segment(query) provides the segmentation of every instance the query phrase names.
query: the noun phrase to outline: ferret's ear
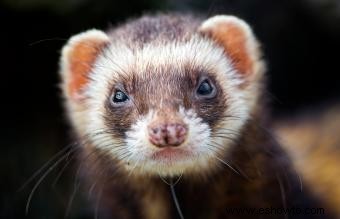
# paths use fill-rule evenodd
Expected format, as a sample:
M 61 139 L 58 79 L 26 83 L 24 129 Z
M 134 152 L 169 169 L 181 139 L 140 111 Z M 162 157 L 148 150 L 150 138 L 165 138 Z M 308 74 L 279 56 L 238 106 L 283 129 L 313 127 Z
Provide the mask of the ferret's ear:
M 63 82 L 62 86 L 65 95 L 75 101 L 81 100 L 84 96 L 83 95 L 83 89 L 89 81 L 89 77 L 88 76 L 91 71 L 92 67 L 98 56 L 102 51 L 105 46 L 109 43 L 109 38 L 104 32 L 97 30 L 91 30 L 81 33 L 70 38 L 66 45 L 62 48 L 62 54 L 60 64 L 60 72 Z
M 213 39 L 217 43 L 223 47 L 226 54 L 231 60 L 233 65 L 240 75 L 247 78 L 253 76 L 260 70 L 258 65 L 261 58 L 261 55 L 259 49 L 259 44 L 256 39 L 251 29 L 247 23 L 240 19 L 233 16 L 222 15 L 218 15 L 208 19 L 202 23 L 199 28 L 199 32 L 204 35 Z

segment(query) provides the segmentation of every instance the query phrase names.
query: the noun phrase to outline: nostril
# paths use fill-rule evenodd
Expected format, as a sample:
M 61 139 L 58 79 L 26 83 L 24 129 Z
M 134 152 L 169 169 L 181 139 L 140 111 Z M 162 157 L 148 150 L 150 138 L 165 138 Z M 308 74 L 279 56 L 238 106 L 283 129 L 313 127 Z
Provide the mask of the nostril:
M 157 134 L 159 132 L 159 128 L 153 128 L 151 129 L 153 133 L 153 134 Z
M 187 130 L 186 129 L 186 128 L 181 125 L 177 125 L 176 127 L 177 133 L 179 136 L 185 135 Z

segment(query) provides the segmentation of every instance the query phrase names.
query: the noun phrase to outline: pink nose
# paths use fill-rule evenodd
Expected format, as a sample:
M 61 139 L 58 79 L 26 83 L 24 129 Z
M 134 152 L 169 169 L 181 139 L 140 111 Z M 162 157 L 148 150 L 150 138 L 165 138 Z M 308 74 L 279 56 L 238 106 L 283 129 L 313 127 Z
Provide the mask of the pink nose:
M 149 126 L 148 130 L 149 134 L 149 139 L 151 143 L 158 147 L 166 147 L 168 146 L 173 147 L 178 146 L 183 143 L 186 137 L 187 133 L 187 129 L 183 124 L 175 123 L 171 123 L 167 124 L 156 124 Z

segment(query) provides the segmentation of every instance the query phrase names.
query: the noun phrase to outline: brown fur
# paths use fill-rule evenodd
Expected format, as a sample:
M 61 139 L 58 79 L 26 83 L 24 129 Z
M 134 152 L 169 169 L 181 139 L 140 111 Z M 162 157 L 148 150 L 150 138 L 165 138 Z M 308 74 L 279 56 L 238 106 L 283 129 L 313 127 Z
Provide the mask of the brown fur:
M 267 129 L 264 107 L 260 101 L 250 111 L 250 117 L 238 133 L 230 133 L 236 136 L 219 157 L 230 162 L 231 168 L 211 159 L 211 169 L 201 174 L 186 173 L 175 187 L 179 202 L 185 218 L 249 218 L 249 216 L 260 218 L 286 218 L 288 215 L 267 215 L 227 214 L 227 208 L 302 207 L 320 207 L 320 203 L 305 189 L 301 190 L 299 178 L 291 164 L 290 160 Z M 101 140 L 117 147 L 126 147 L 125 143 L 126 133 L 139 116 L 145 115 L 152 109 L 159 113 L 160 119 L 167 119 L 177 112 L 180 106 L 192 110 L 210 127 L 213 140 L 217 140 L 219 133 L 223 133 L 229 127 L 224 127 L 221 121 L 226 120 L 228 107 L 233 106 L 228 99 L 230 95 L 218 81 L 219 74 L 206 66 L 195 66 L 190 63 L 177 63 L 158 64 L 148 63 L 144 69 L 134 72 L 132 66 L 117 76 L 110 78 L 106 101 L 102 103 L 105 107 L 101 115 L 107 129 L 114 138 L 114 143 L 106 138 Z M 79 157 L 88 191 L 93 195 L 94 204 L 102 218 L 146 218 L 179 218 L 168 186 L 159 176 L 150 174 L 131 174 L 125 168 L 129 163 L 112 155 L 112 147 L 97 148 L 91 138 L 86 140 Z M 147 16 L 120 26 L 109 33 L 113 44 L 124 44 L 135 52 L 145 46 L 162 45 L 172 42 L 187 42 L 192 36 L 204 38 L 198 31 L 198 26 L 202 21 L 189 16 L 162 15 L 153 17 Z M 227 31 L 214 30 L 213 36 L 226 47 L 227 54 L 231 56 L 239 71 L 246 77 L 255 63 L 247 55 L 244 32 L 233 26 Z M 195 98 L 195 91 L 201 77 L 208 77 L 216 87 L 217 95 L 213 98 L 203 99 Z M 110 97 L 117 89 L 127 92 L 134 99 L 126 104 L 113 106 L 110 101 Z M 255 75 L 250 82 L 257 83 L 256 90 L 250 88 L 250 83 L 242 88 L 261 93 L 261 75 Z M 289 218 L 326 218 L 326 215 L 290 215 Z M 75 54 L 86 61 L 93 62 L 93 51 L 84 54 L 80 53 Z M 257 94 L 253 93 L 253 100 L 248 96 L 247 102 L 257 100 Z M 221 45 L 216 44 L 214 48 L 222 51 Z M 78 113 L 86 112 L 85 105 Z M 78 84 L 84 82 L 81 78 Z M 82 68 L 81 71 L 90 71 Z
M 203 19 L 201 18 L 195 17 L 189 14 L 185 15 L 169 14 L 165 15 L 164 14 L 157 16 L 145 15 L 138 19 L 134 19 L 116 28 L 109 30 L 108 34 L 114 41 L 123 43 L 127 45 L 131 48 L 136 50 L 141 48 L 148 44 L 156 44 L 170 42 L 168 41 L 184 42 L 190 39 L 197 31 L 198 26 L 200 25 Z
M 175 187 L 180 205 L 186 218 L 249 218 L 249 215 L 253 218 L 286 218 L 286 215 L 254 215 L 240 214 L 228 215 L 226 208 L 286 208 L 299 207 L 303 209 L 307 207 L 314 208 L 321 207 L 320 203 L 312 196 L 308 192 L 307 188 L 301 189 L 299 177 L 290 164 L 290 160 L 280 148 L 267 131 L 261 128 L 262 122 L 257 120 L 248 124 L 243 131 L 242 138 L 235 145 L 232 152 L 228 157 L 232 165 L 240 174 L 234 172 L 226 166 L 221 166 L 220 170 L 207 175 L 204 179 L 193 176 L 184 176 Z M 149 218 L 147 212 L 151 212 L 155 205 L 159 214 L 157 218 L 177 218 L 178 214 L 169 191 L 169 186 L 158 177 L 141 177 L 126 174 L 120 167 L 119 161 L 114 162 L 102 152 L 94 152 L 91 146 L 85 154 L 92 157 L 85 162 L 84 173 L 89 184 L 88 190 L 92 187 L 92 194 L 95 194 L 94 205 L 100 206 L 100 215 L 106 218 Z M 326 215 L 292 215 L 288 218 L 326 218 L 331 210 L 325 209 Z
M 159 111 L 161 119 L 166 119 L 166 117 L 177 111 L 180 105 L 187 109 L 194 109 L 197 114 L 214 129 L 217 123 L 223 116 L 223 112 L 226 107 L 225 101 L 226 95 L 222 93 L 221 87 L 216 83 L 217 94 L 215 98 L 204 101 L 197 101 L 194 96 L 195 90 L 199 83 L 198 78 L 207 75 L 207 72 L 210 72 L 209 76 L 213 81 L 217 81 L 214 75 L 210 70 L 196 69 L 189 66 L 181 77 L 177 72 L 181 70 L 173 66 L 165 66 L 162 68 L 154 68 L 150 65 L 146 72 L 130 72 L 127 77 L 121 79 L 121 81 L 115 81 L 114 84 L 125 84 L 124 90 L 134 97 L 132 105 L 117 107 L 112 107 L 109 98 L 106 103 L 106 111 L 104 115 L 108 129 L 111 130 L 116 137 L 124 138 L 123 133 L 128 130 L 138 115 L 145 115 L 152 109 Z M 168 82 L 163 86 L 158 86 L 161 81 Z M 162 100 L 166 106 L 158 106 Z M 160 73 L 167 72 L 166 75 Z M 167 90 L 172 92 L 163 92 Z M 167 111 L 162 113 L 161 110 Z M 111 91 L 114 92 L 115 88 Z

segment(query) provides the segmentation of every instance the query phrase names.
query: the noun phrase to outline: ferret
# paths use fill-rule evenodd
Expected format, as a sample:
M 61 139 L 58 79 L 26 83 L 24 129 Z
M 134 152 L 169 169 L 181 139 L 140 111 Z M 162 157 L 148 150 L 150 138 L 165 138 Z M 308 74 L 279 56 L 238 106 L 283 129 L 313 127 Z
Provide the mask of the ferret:
M 142 218 L 149 219 L 196 218 L 331 218 L 331 213 L 326 209 L 320 214 L 312 214 L 308 209 L 319 209 L 322 203 L 303 184 L 289 157 L 277 142 L 271 130 L 264 92 L 266 66 L 259 43 L 250 27 L 245 21 L 231 15 L 219 15 L 206 19 L 192 15 L 172 14 L 145 15 L 104 32 L 94 29 L 72 36 L 62 50 L 60 72 L 67 114 L 82 148 L 78 152 L 84 185 L 93 197 L 93 208 L 98 214 L 98 218 Z M 281 209 L 300 209 L 297 213 L 284 214 Z

